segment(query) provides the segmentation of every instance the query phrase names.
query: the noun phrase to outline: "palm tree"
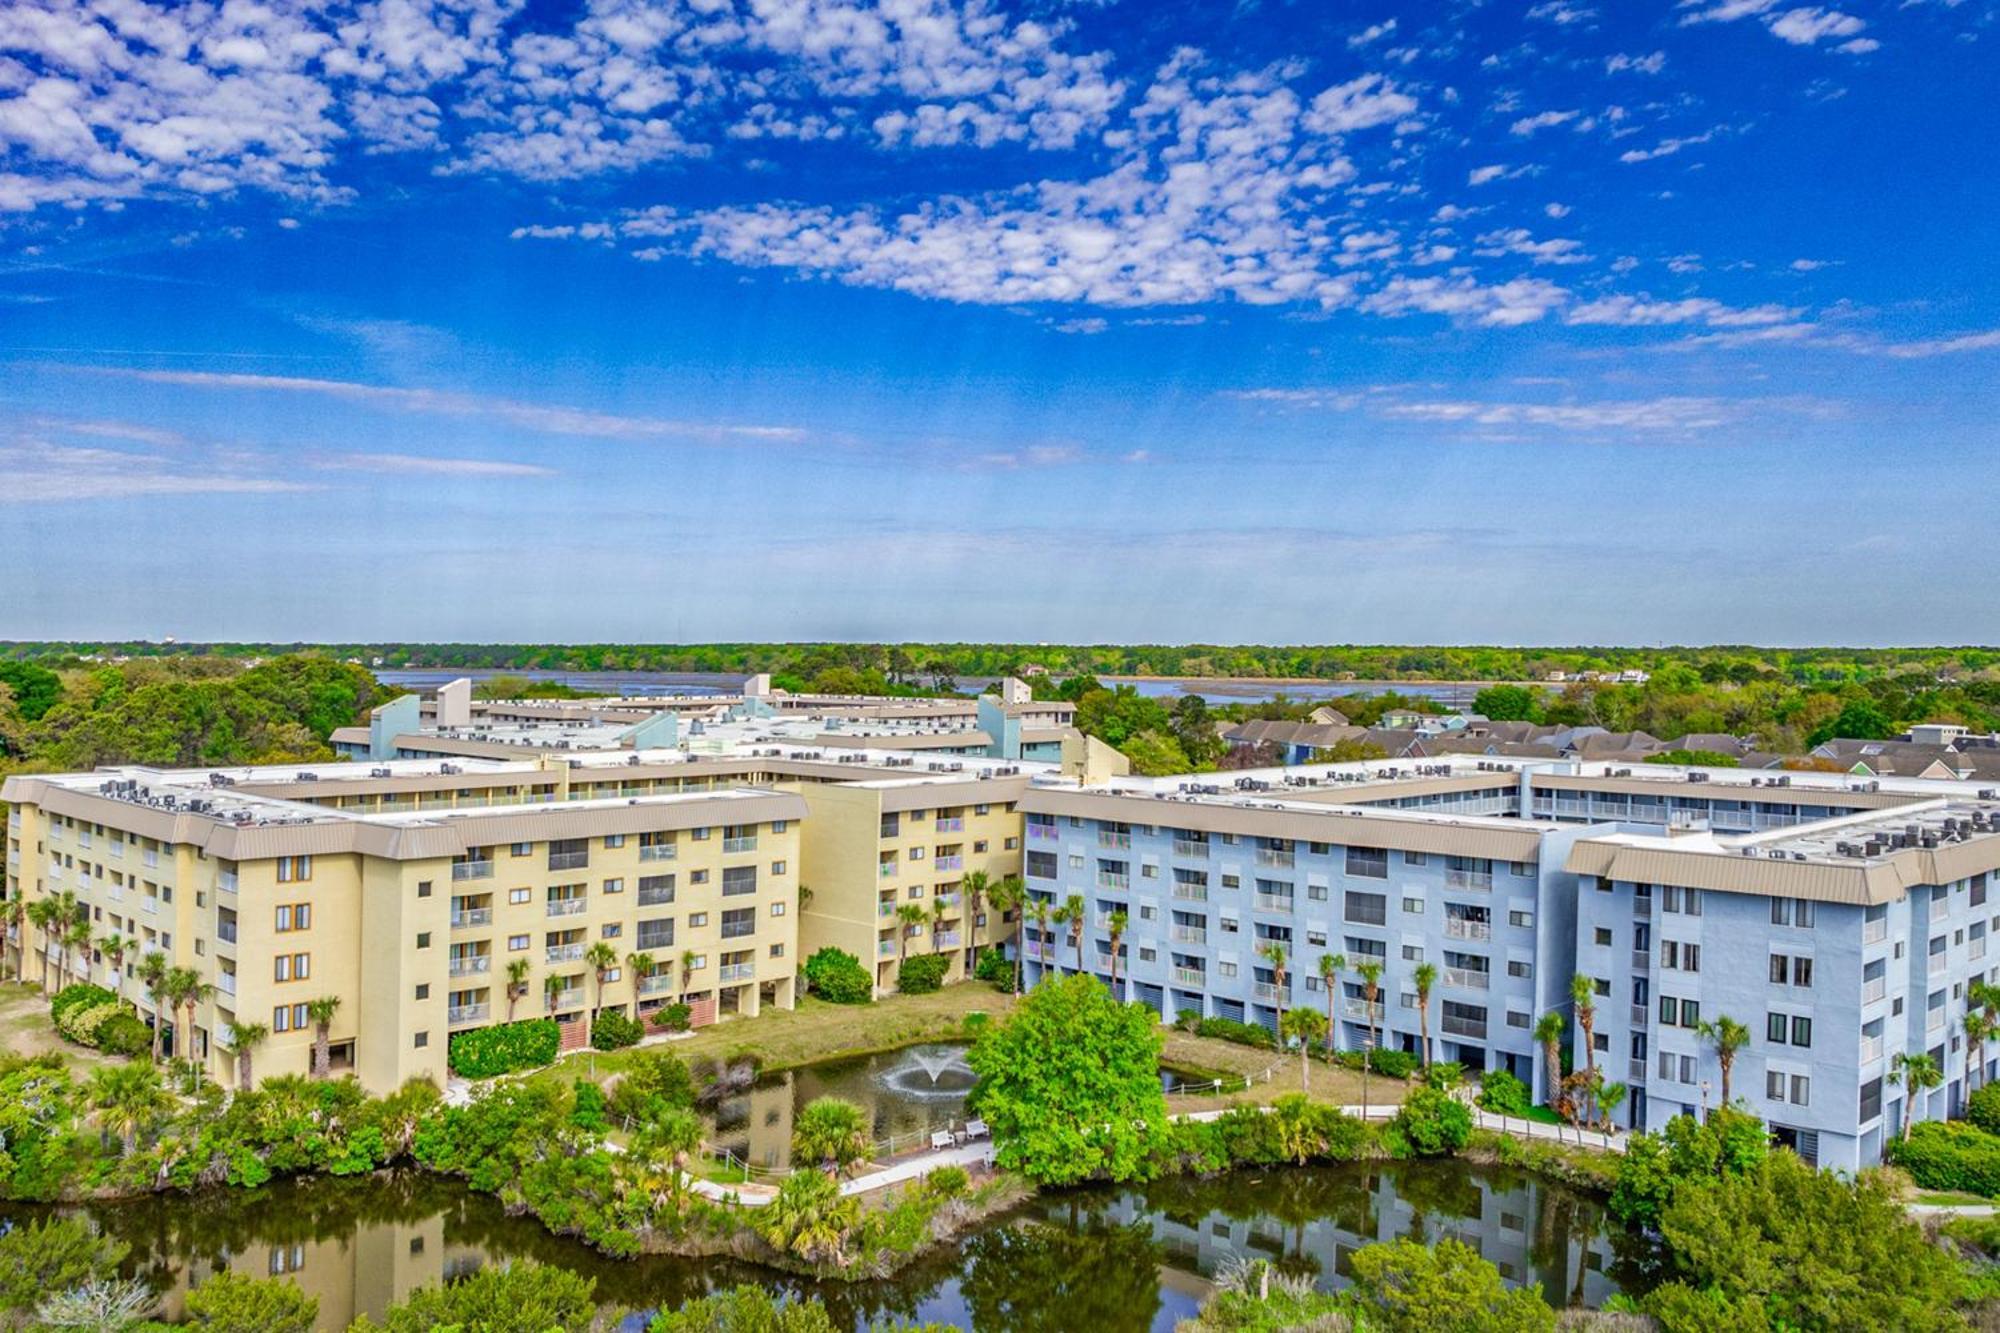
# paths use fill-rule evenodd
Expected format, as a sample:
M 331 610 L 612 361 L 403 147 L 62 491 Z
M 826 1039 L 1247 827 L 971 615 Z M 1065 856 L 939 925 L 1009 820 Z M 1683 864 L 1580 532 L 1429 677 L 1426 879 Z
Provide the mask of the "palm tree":
M 966 906 L 964 939 L 965 949 L 964 968 L 967 976 L 971 975 L 975 963 L 976 941 L 975 931 L 982 904 L 988 900 L 992 886 L 992 879 L 983 870 L 971 870 L 962 877 L 961 888 Z
M 792 1145 L 795 1158 L 817 1163 L 831 1175 L 839 1175 L 866 1156 L 868 1148 L 866 1113 L 860 1105 L 832 1096 L 816 1097 L 800 1110 L 794 1128 Z
M 1900 1077 L 1905 1087 L 1904 1117 L 1901 1136 L 1907 1140 L 1917 1116 L 1916 1097 L 1919 1092 L 1938 1087 L 1943 1081 L 1943 1074 L 1936 1060 L 1927 1053 L 1902 1052 L 1897 1054 L 1892 1062 L 1892 1074 Z
M 914 903 L 904 903 L 897 908 L 895 915 L 898 925 L 898 952 L 899 964 L 907 959 L 907 941 L 912 930 L 921 927 L 927 919 L 927 915 L 923 908 Z
M 16 933 L 21 927 L 25 914 L 25 905 L 20 897 L 16 896 L 0 900 L 0 940 L 11 944 Z M 16 979 L 25 980 L 25 949 L 22 949 L 23 961 L 15 966 Z M 0 944 L 0 970 L 5 968 L 5 946 Z
M 618 956 L 614 947 L 605 941 L 599 940 L 591 945 L 584 955 L 584 960 L 592 969 L 596 992 L 596 1004 L 591 1012 L 593 1022 L 603 1003 L 603 990 L 609 971 L 617 965 Z
M 96 937 L 86 920 L 72 923 L 64 939 L 66 955 L 73 955 L 81 959 L 81 979 L 84 984 L 90 984 L 92 972 L 92 947 Z
M 115 992 L 118 999 L 122 1002 L 126 976 L 124 964 L 128 956 L 137 949 L 137 942 L 114 932 L 99 939 L 98 945 L 117 977 Z
M 685 996 L 692 980 L 692 974 L 700 956 L 692 947 L 682 950 L 679 961 L 679 973 L 680 979 L 677 1000 L 685 1003 Z
M 175 1024 L 174 1014 L 185 1007 L 188 1014 L 186 1040 L 182 1040 L 178 1025 L 174 1027 L 177 1057 L 192 1060 L 192 1031 L 194 1010 L 208 989 L 193 968 L 177 967 L 168 968 L 156 992 L 160 1000 L 159 1021 Z
M 1278 1028 L 1282 1032 L 1287 1005 L 1287 954 L 1282 942 L 1273 940 L 1259 947 L 1258 955 L 1270 964 L 1273 974 L 1273 990 L 1277 1011 Z
M 1059 909 L 1052 909 L 1048 900 L 1038 897 L 1033 900 L 1030 910 L 1036 922 L 1038 951 L 1043 967 L 1042 978 L 1046 980 L 1051 970 L 1048 957 L 1049 937 L 1048 927 L 1051 920 Z
M 1604 1085 L 1598 1093 L 1598 1101 L 1606 1130 L 1610 1130 L 1616 1109 L 1627 1099 L 1629 1088 L 1625 1083 L 1614 1082 Z
M 1309 1052 L 1313 1044 L 1323 1039 L 1328 1025 L 1327 1021 L 1318 1011 L 1302 1007 L 1291 1010 L 1282 1017 L 1279 1025 L 1281 1038 L 1288 1040 L 1297 1039 L 1300 1044 L 1301 1072 L 1301 1091 L 1309 1094 Z
M 42 932 L 43 942 L 41 952 L 42 966 L 42 985 L 48 990 L 50 968 L 49 935 L 55 909 L 55 903 L 49 898 L 38 898 L 24 907 L 24 914 L 31 927 Z M 24 939 L 23 952 L 23 968 L 27 951 Z M 55 992 L 48 991 L 51 1002 Z
M 1994 1032 L 1994 1025 L 1983 1009 L 1973 1008 L 1967 1010 L 1962 1017 L 1962 1026 L 1968 1050 L 1967 1067 L 1967 1092 L 1976 1087 L 1976 1076 L 1984 1062 L 1983 1053 L 1984 1045 Z
M 1008 912 L 1015 912 L 1013 936 L 1015 957 L 1013 993 L 1019 994 L 1021 988 L 1023 961 L 1023 931 L 1027 914 L 1020 911 L 1025 897 L 1024 882 L 1013 876 L 1006 876 L 990 885 L 986 890 L 986 896 L 991 907 L 1005 916 Z
M 1751 1033 L 1743 1024 L 1726 1015 L 1718 1015 L 1714 1021 L 1703 1020 L 1697 1023 L 1696 1032 L 1713 1046 L 1719 1067 L 1721 1100 L 1720 1105 L 1727 1107 L 1730 1103 L 1734 1059 L 1751 1040 Z
M 1558 1011 L 1551 1010 L 1542 1015 L 1533 1030 L 1533 1038 L 1542 1045 L 1545 1067 L 1546 1100 L 1552 1107 L 1556 1102 L 1562 1076 L 1560 1064 L 1560 1044 L 1567 1027 L 1566 1021 Z
M 1419 1011 L 1423 1063 L 1427 1067 L 1433 1063 L 1433 1051 L 1429 1023 L 1429 1005 L 1432 989 L 1437 979 L 1438 971 L 1435 965 L 1425 962 L 1415 968 L 1412 975 Z
M 546 1013 L 553 1015 L 558 1003 L 558 997 L 566 991 L 567 987 L 564 977 L 552 974 L 544 978 L 544 996 Z
M 931 930 L 933 952 L 939 948 L 939 936 L 943 933 L 944 925 L 949 909 L 941 897 L 933 897 L 931 901 L 929 920 Z
M 1575 1008 L 1575 1017 L 1582 1036 L 1587 1074 L 1595 1072 L 1593 1039 L 1595 1011 L 1594 1005 L 1595 985 L 1591 978 L 1581 973 L 1572 977 L 1571 993 Z
M 626 964 L 632 975 L 632 1016 L 637 1022 L 640 997 L 640 982 L 642 978 L 650 977 L 656 971 L 656 960 L 651 953 L 644 951 L 636 951 L 626 956 Z
M 1088 914 L 1088 909 L 1084 896 L 1077 894 L 1071 894 L 1067 897 L 1064 908 L 1076 959 L 1076 971 L 1081 974 L 1084 970 L 1082 948 L 1083 936 Z
M 528 993 L 528 982 L 532 969 L 530 962 L 526 958 L 509 961 L 505 972 L 506 980 L 504 988 L 508 1006 L 508 1022 L 514 1022 L 518 1001 Z
M 165 1021 L 163 1010 L 163 985 L 170 970 L 166 956 L 158 951 L 146 952 L 134 972 L 146 987 L 148 1000 L 154 1012 L 152 1028 L 152 1059 L 157 1063 L 160 1058 L 162 1029 Z
M 1365 1063 L 1373 1063 L 1372 1051 L 1379 1047 L 1379 1030 L 1376 1007 L 1380 991 L 1380 980 L 1383 973 L 1383 964 L 1371 958 L 1357 965 L 1356 969 L 1363 981 L 1369 1028 L 1370 1055 Z
M 237 1087 L 239 1091 L 250 1091 L 253 1086 L 252 1052 L 254 1048 L 262 1043 L 270 1034 L 266 1024 L 252 1021 L 233 1023 L 230 1045 L 235 1054 L 237 1062 Z
M 335 1015 L 342 1003 L 339 996 L 323 996 L 307 1002 L 307 1012 L 314 1026 L 314 1043 L 312 1051 L 313 1076 L 318 1079 L 327 1079 L 331 1076 L 330 1053 L 330 1031 Z
M 1326 996 L 1328 1036 L 1328 1046 L 1337 1053 L 1338 1047 L 1337 1024 L 1335 1014 L 1335 1004 L 1338 988 L 1338 976 L 1348 966 L 1344 954 L 1323 954 L 1318 960 L 1318 971 Z
M 1112 911 L 1107 919 L 1107 929 L 1110 945 L 1111 988 L 1114 999 L 1122 999 L 1119 987 L 1119 961 L 1121 942 L 1129 924 L 1129 914 L 1123 909 Z
M 161 1084 L 159 1073 L 153 1066 L 124 1063 L 99 1067 L 92 1072 L 88 1086 L 91 1105 L 98 1110 L 104 1127 L 120 1137 L 123 1156 L 135 1151 L 139 1134 L 170 1106 L 171 1102 Z

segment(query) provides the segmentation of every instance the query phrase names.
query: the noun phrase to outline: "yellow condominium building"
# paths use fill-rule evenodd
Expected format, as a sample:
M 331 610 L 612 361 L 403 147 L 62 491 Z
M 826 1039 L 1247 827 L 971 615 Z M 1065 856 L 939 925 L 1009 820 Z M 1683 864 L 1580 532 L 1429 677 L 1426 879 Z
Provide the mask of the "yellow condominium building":
M 564 1022 L 565 1043 L 581 1044 L 600 1005 L 644 1012 L 684 998 L 698 1023 L 794 1003 L 803 795 L 745 786 L 602 797 L 520 780 L 495 804 L 461 767 L 434 764 L 387 769 L 345 764 L 307 778 L 332 789 L 348 774 L 405 788 L 398 801 L 344 807 L 330 790 L 314 800 L 269 794 L 268 787 L 295 784 L 290 770 L 175 771 L 130 767 L 79 775 L 10 777 L 5 784 L 8 896 L 62 901 L 89 922 L 93 945 L 66 951 L 62 940 L 24 920 L 11 946 L 29 979 L 89 978 L 121 990 L 147 1020 L 166 1022 L 165 1044 L 227 1081 L 233 1025 L 256 1021 L 270 1030 L 254 1055 L 258 1073 L 306 1072 L 315 1038 L 312 1001 L 337 999 L 329 1033 L 333 1065 L 382 1092 L 417 1074 L 445 1082 L 450 1034 L 514 1018 L 549 1014 Z M 159 1016 L 137 969 L 155 951 L 206 984 L 193 1009 Z M 112 937 L 133 941 L 120 976 L 102 944 Z

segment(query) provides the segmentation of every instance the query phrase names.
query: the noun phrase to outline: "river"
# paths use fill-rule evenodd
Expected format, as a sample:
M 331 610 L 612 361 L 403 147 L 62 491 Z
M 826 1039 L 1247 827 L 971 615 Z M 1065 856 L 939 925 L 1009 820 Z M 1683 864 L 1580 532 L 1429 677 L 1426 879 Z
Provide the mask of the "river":
M 882 1318 L 931 1320 L 971 1329 L 1166 1333 L 1199 1307 L 1219 1266 L 1236 1257 L 1266 1258 L 1330 1287 L 1342 1284 L 1354 1248 L 1399 1236 L 1454 1237 L 1474 1245 L 1512 1283 L 1539 1281 L 1551 1302 L 1597 1306 L 1616 1291 L 1641 1289 L 1651 1251 L 1605 1218 L 1600 1203 L 1562 1186 L 1515 1172 L 1436 1162 L 1277 1169 L 1125 1189 L 1099 1188 L 1041 1196 L 921 1259 L 893 1279 L 855 1284 L 805 1282 L 731 1260 L 660 1257 L 618 1261 L 549 1234 L 530 1218 L 508 1216 L 494 1199 L 415 1171 L 278 1183 L 257 1191 L 219 1190 L 90 1207 L 103 1229 L 132 1246 L 129 1268 L 162 1292 L 164 1314 L 177 1317 L 186 1287 L 225 1267 L 253 1276 L 287 1275 L 320 1299 L 320 1328 L 341 1331 L 359 1314 L 375 1316 L 422 1285 L 464 1275 L 486 1264 L 525 1257 L 595 1277 L 599 1301 L 643 1311 L 672 1306 L 716 1288 L 747 1281 L 826 1300 L 839 1326 L 861 1329 Z M 637 1333 L 646 1321 L 635 1315 L 622 1326 Z

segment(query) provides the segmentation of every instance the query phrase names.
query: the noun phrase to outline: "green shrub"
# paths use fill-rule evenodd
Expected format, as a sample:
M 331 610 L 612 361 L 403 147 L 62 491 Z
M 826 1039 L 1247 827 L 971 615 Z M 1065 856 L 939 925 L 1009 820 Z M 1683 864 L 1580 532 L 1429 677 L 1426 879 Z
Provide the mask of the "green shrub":
M 1992 1135 L 1974 1125 L 1961 1122 L 1923 1122 L 1913 1126 L 1907 1138 L 1900 1139 L 1890 1146 L 1890 1161 L 1907 1171 L 1918 1186 L 1926 1189 L 1965 1191 L 1992 1197 L 2000 1195 L 2000 1136 Z
M 1688 1114 L 1676 1115 L 1658 1134 L 1634 1133 L 1617 1163 L 1616 1178 L 1607 1207 L 1614 1216 L 1634 1227 L 1655 1226 L 1678 1190 L 1689 1181 L 1735 1178 L 1758 1167 L 1769 1152 L 1769 1131 L 1762 1121 L 1749 1113 L 1731 1108 L 1716 1108 L 1703 1122 Z
M 87 983 L 76 983 L 62 988 L 51 1002 L 51 1018 L 60 1027 L 64 1016 L 70 1009 L 113 1003 L 118 999 L 110 990 L 98 985 Z
M 579 1079 L 574 1082 L 573 1100 L 569 1118 L 571 1123 L 579 1128 L 598 1134 L 606 1133 L 609 1128 L 606 1097 L 599 1085 L 587 1079 Z
M 1194 1030 L 1197 1035 L 1262 1048 L 1275 1048 L 1276 1042 L 1271 1032 L 1262 1026 L 1224 1018 L 1198 1018 Z
M 461 1077 L 476 1078 L 488 1077 L 546 1065 L 554 1060 L 560 1048 L 560 1029 L 553 1019 L 542 1018 L 519 1021 L 455 1034 L 450 1038 L 449 1059 L 452 1070 Z
M 693 1078 L 686 1064 L 677 1056 L 665 1051 L 650 1051 L 637 1055 L 614 1086 L 610 1097 L 609 1110 L 617 1119 L 644 1122 L 657 1121 L 664 1110 L 691 1108 L 695 1099 Z
M 636 1044 L 643 1035 L 643 1027 L 621 1009 L 607 1008 L 599 1012 L 591 1027 L 591 1043 L 598 1051 L 608 1051 L 626 1048 Z
M 123 1006 L 113 999 L 102 1003 L 73 1005 L 64 1010 L 56 1022 L 57 1030 L 70 1040 L 82 1045 L 93 1047 L 98 1045 L 99 1030 L 104 1023 L 122 1012 Z
M 1016 976 L 1016 964 L 1000 948 L 988 948 L 979 955 L 975 967 L 976 978 L 993 984 L 1003 990 L 1011 990 Z
M 1525 1116 L 1531 1108 L 1530 1094 L 1527 1084 L 1517 1077 L 1503 1069 L 1491 1069 L 1484 1074 L 1481 1081 L 1481 1091 L 1477 1099 L 1481 1108 L 1489 1112 L 1505 1116 Z
M 873 983 L 871 975 L 854 955 L 829 945 L 817 951 L 804 962 L 802 973 L 809 991 L 830 1003 L 843 1004 L 867 1004 L 873 999 Z
M 1470 1110 L 1453 1096 L 1435 1087 L 1425 1086 L 1417 1089 L 1406 1097 L 1392 1123 L 1412 1152 L 1420 1156 L 1439 1156 L 1455 1154 L 1464 1148 L 1471 1135 L 1472 1119 Z
M 936 992 L 940 989 L 950 964 L 950 957 L 945 954 L 930 954 L 905 959 L 899 967 L 898 990 L 905 994 L 924 994 Z
M 1398 1050 L 1378 1049 L 1368 1054 L 1367 1066 L 1371 1071 L 1392 1078 L 1407 1079 L 1418 1069 L 1420 1061 L 1415 1054 Z M 1363 1068 L 1363 1053 L 1355 1051 L 1342 1051 L 1335 1056 L 1335 1062 L 1345 1068 L 1357 1071 Z
M 1203 1016 L 1199 1010 L 1190 1008 L 1185 1008 L 1177 1011 L 1175 1016 L 1174 1025 L 1183 1031 L 1193 1034 L 1197 1032 Z
M 2000 1217 L 1962 1215 L 1949 1218 L 1941 1227 L 1942 1233 L 1979 1251 L 1988 1259 L 2000 1259 Z
M 691 1022 L 691 1008 L 686 1002 L 677 1002 L 659 1007 L 650 1014 L 649 1021 L 654 1027 L 664 1031 L 677 1032 L 687 1031 Z
M 1965 1118 L 1988 1133 L 2000 1134 L 2000 1083 L 1988 1083 L 1971 1093 L 1966 1103 Z
M 112 1016 L 97 1027 L 96 1046 L 106 1053 L 129 1057 L 136 1057 L 150 1052 L 151 1032 L 144 1022 L 129 1012 L 121 1012 Z

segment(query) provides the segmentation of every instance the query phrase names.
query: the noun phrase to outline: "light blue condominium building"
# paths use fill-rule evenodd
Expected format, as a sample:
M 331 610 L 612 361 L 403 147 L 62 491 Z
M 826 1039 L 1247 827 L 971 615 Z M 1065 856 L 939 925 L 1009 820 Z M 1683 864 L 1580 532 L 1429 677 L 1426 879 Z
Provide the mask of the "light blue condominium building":
M 1084 924 L 1023 930 L 1029 977 L 1082 970 L 1112 979 L 1112 914 L 1126 914 L 1116 969 L 1120 991 L 1170 1020 L 1183 1011 L 1274 1027 L 1281 1006 L 1331 1009 L 1340 1046 L 1417 1050 L 1423 1032 L 1414 973 L 1425 962 L 1438 969 L 1427 1017 L 1437 1059 L 1514 1072 L 1545 1099 L 1548 1077 L 1532 1028 L 1552 1010 L 1571 1023 L 1577 1061 L 1584 1059 L 1569 982 L 1578 973 L 1595 983 L 1591 1059 L 1630 1091 L 1620 1120 L 1647 1129 L 1722 1098 L 1720 1061 L 1701 1024 L 1728 1015 L 1752 1032 L 1734 1062 L 1730 1090 L 1804 1155 L 1829 1165 L 1870 1165 L 1907 1114 L 1936 1119 L 1958 1109 L 1968 1089 L 1962 1028 L 1968 984 L 1988 976 L 1988 876 L 2000 868 L 2000 793 L 1961 782 L 1458 759 L 1417 765 L 1348 765 L 1100 783 L 1038 777 L 1023 796 L 1026 887 L 1050 907 L 1082 899 Z M 1899 1051 L 1932 1053 L 1947 1081 L 1911 1112 L 1890 1072 Z M 1383 970 L 1372 1011 L 1357 967 L 1372 959 Z M 1319 971 L 1325 956 L 1343 959 L 1329 997 Z M 1266 951 L 1275 943 L 1284 953 L 1283 981 Z

